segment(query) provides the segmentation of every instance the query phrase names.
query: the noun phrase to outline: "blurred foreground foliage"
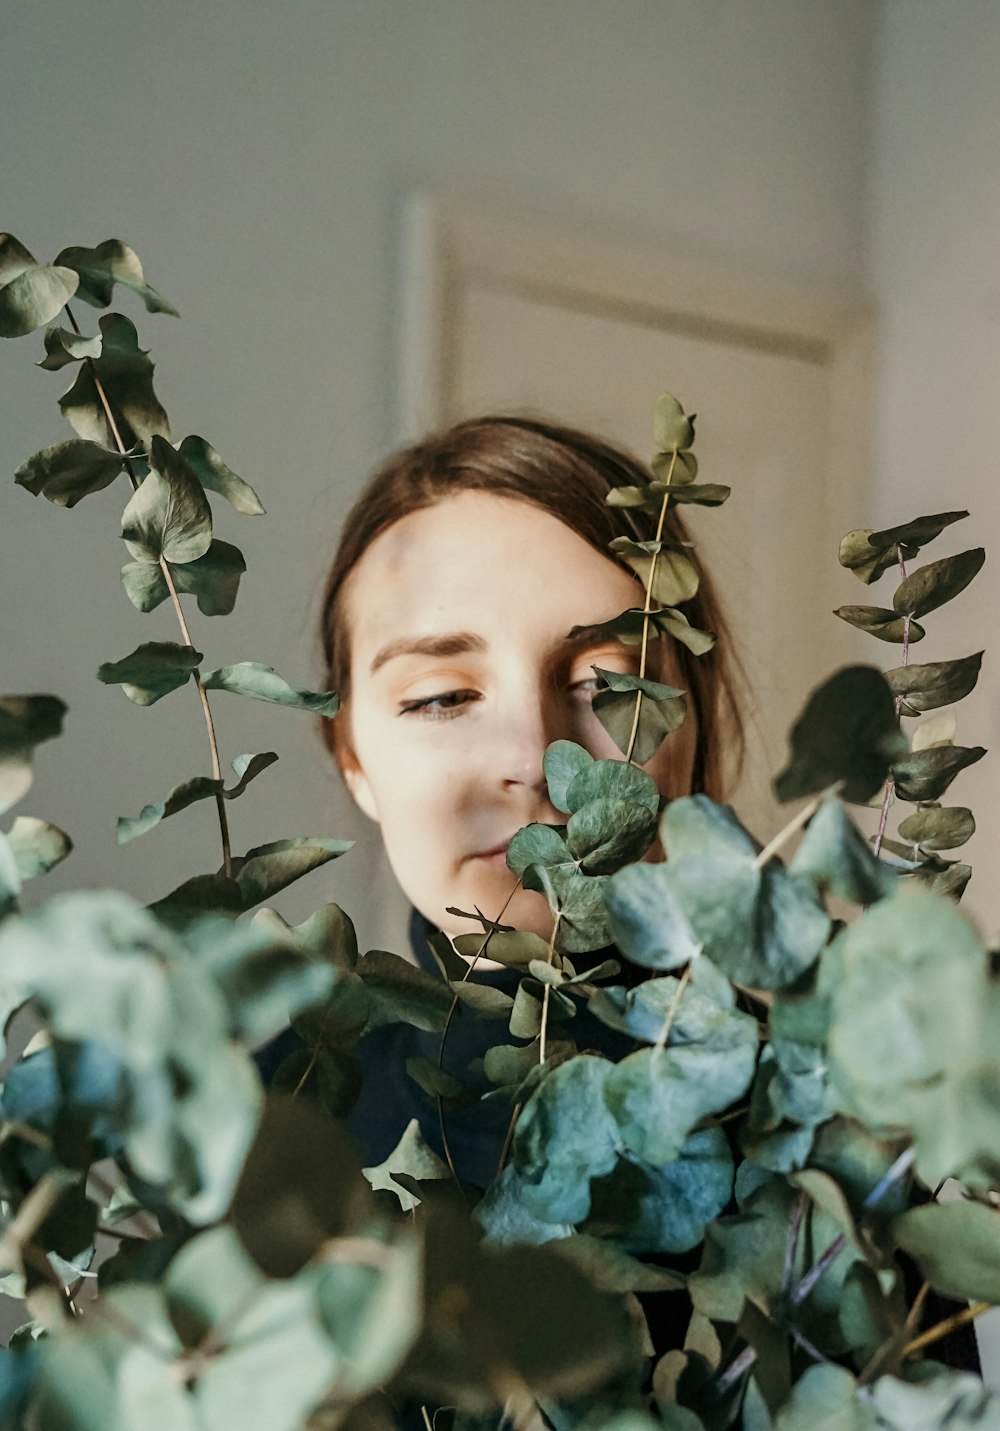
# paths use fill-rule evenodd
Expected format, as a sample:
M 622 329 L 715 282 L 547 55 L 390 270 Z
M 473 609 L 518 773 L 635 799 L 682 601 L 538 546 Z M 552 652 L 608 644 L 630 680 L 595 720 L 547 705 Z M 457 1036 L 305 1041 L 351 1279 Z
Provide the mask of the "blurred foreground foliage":
M 714 645 L 679 609 L 699 586 L 692 557 L 662 534 L 672 502 L 719 507 L 729 488 L 699 482 L 692 417 L 668 394 L 657 404 L 650 483 L 614 490 L 608 501 L 647 513 L 654 538 L 613 544 L 643 585 L 645 601 L 607 625 L 642 654 L 637 676 L 606 672 L 593 706 L 625 758 L 599 761 L 566 740 L 549 747 L 545 772 L 563 826 L 527 826 L 509 846 L 511 871 L 550 899 L 555 925 L 549 942 L 490 923 L 457 946 L 521 970 L 517 998 L 495 997 L 445 950 L 440 982 L 384 950 L 360 955 L 348 916 L 330 904 L 293 929 L 264 904 L 292 881 L 347 851 L 349 841 L 295 836 L 234 854 L 225 807 L 278 759 L 274 751 L 242 754 L 224 778 L 208 692 L 222 691 L 334 718 L 336 694 L 298 689 L 261 662 L 203 671 L 181 596 L 212 617 L 232 610 L 246 564 L 237 547 L 214 536 L 213 498 L 248 516 L 264 514 L 258 496 L 199 435 L 174 442 L 133 322 L 113 312 L 82 334 L 68 301 L 106 309 L 123 286 L 153 313 L 173 313 L 123 242 L 68 248 L 46 265 L 6 234 L 0 237 L 0 336 L 45 332 L 42 368 L 74 374 L 59 406 L 76 434 L 20 463 L 17 484 L 67 509 L 125 476 L 123 590 L 141 613 L 171 601 L 182 639 L 149 643 L 101 665 L 97 676 L 143 706 L 190 687 L 205 713 L 212 767 L 118 821 L 122 844 L 203 800 L 216 808 L 223 860 L 148 907 L 113 890 L 62 895 L 24 908 L 22 887 L 70 853 L 71 838 L 48 821 L 18 812 L 0 839 L 0 1000 L 5 1025 L 27 1008 L 41 1030 L 10 1064 L 0 1100 L 0 1287 L 26 1302 L 26 1322 L 0 1353 L 0 1431 L 328 1431 L 378 1431 L 423 1415 L 436 1426 L 690 1431 L 1000 1426 L 1000 1398 L 935 1358 L 955 1326 L 1000 1300 L 1000 995 L 988 952 L 956 905 L 972 871 L 952 855 L 975 829 L 971 810 L 941 803 L 953 780 L 985 752 L 956 745 L 951 705 L 975 687 L 983 653 L 918 665 L 908 659 L 926 615 L 961 593 L 983 564 L 979 548 L 906 570 L 964 511 L 846 535 L 839 559 L 865 585 L 899 569 L 892 606 L 843 605 L 837 615 L 902 650 L 897 668 L 848 667 L 808 697 L 774 788 L 778 800 L 805 802 L 764 849 L 729 809 L 697 794 L 666 805 L 641 766 L 685 718 L 685 693 L 646 676 L 649 643 L 667 636 L 701 656 Z M 358 1094 L 354 1049 L 367 1030 L 398 1020 L 445 1036 L 455 1018 L 482 1016 L 497 1030 L 483 1067 L 512 1116 L 508 1148 L 489 1188 L 459 1187 L 413 1123 L 384 1165 L 364 1170 L 340 1121 Z M 37 747 L 59 735 L 66 706 L 51 694 L 0 697 L 0 813 L 28 794 Z M 291 1021 L 304 1043 L 266 1093 L 251 1054 Z M 622 1037 L 619 1060 L 594 1052 L 576 1032 L 582 1009 Z M 411 1070 L 448 1111 L 468 1090 L 431 1065 Z M 648 1332 L 668 1298 L 674 1339 L 653 1352 Z M 947 1321 L 926 1320 L 929 1292 L 960 1299 Z M 863 834 L 849 806 L 873 806 L 874 842 Z M 914 806 L 889 837 L 886 820 L 898 799 Z M 667 862 L 642 860 L 658 836 Z M 950 1177 L 958 1200 L 936 1201 Z

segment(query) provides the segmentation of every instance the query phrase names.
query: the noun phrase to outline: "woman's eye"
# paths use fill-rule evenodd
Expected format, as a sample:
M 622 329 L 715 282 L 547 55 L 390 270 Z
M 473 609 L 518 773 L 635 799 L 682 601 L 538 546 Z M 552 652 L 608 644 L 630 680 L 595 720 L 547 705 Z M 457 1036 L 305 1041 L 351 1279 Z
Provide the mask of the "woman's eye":
M 593 696 L 599 688 L 599 683 L 598 679 L 594 674 L 569 683 L 569 689 L 571 693 L 588 698 Z
M 448 718 L 459 714 L 464 707 L 480 699 L 479 693 L 473 690 L 461 689 L 447 691 L 424 697 L 401 701 L 399 708 L 399 715 L 415 715 L 431 718 Z

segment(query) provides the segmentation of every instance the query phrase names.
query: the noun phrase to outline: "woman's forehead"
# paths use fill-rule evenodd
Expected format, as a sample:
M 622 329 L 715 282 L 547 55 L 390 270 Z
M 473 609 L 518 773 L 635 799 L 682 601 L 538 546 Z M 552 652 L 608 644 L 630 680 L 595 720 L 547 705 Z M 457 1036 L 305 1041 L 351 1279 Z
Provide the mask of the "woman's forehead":
M 466 490 L 406 516 L 380 534 L 357 563 L 345 586 L 345 608 L 355 670 L 387 642 L 404 636 L 501 628 L 506 620 L 521 626 L 560 629 L 606 620 L 637 601 L 637 583 L 627 571 L 550 513 L 518 498 Z

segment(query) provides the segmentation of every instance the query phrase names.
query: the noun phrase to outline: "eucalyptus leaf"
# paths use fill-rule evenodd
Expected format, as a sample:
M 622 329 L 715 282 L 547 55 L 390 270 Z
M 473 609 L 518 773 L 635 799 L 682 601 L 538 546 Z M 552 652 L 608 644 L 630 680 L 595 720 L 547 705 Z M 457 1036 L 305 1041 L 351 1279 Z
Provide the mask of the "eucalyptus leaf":
M 205 488 L 216 492 L 226 498 L 237 511 L 247 515 L 263 515 L 265 510 L 253 489 L 227 466 L 213 447 L 202 436 L 190 435 L 181 442 L 178 450 Z
M 908 1382 L 893 1376 L 881 1376 L 872 1386 L 872 1404 L 878 1416 L 879 1431 L 934 1431 L 945 1426 L 951 1431 L 991 1431 L 1000 1421 L 1000 1395 L 986 1386 L 978 1376 L 945 1368 L 934 1362 L 924 1363 L 926 1374 L 917 1382 Z
M 307 690 L 292 688 L 271 667 L 254 662 L 244 662 L 233 665 L 225 666 L 204 674 L 200 682 L 205 689 L 217 689 L 331 718 L 336 714 L 339 707 L 339 698 L 335 692 L 315 693 Z
M 970 514 L 966 511 L 951 511 L 917 518 L 892 528 L 873 531 L 869 539 L 871 544 L 880 549 L 888 549 L 902 546 L 908 549 L 908 556 L 938 536 L 945 528 Z
M 247 567 L 241 551 L 231 544 L 214 538 L 203 555 L 183 565 L 171 565 L 171 574 L 178 592 L 195 595 L 200 611 L 206 616 L 227 615 L 232 611 L 236 600 L 240 579 Z
M 566 845 L 583 873 L 597 875 L 610 873 L 628 863 L 641 858 L 655 838 L 656 830 L 655 811 L 651 811 L 647 804 L 639 804 L 627 799 L 602 798 L 590 800 L 571 815 L 566 830 Z
M 788 867 L 791 874 L 808 877 L 821 889 L 841 899 L 868 906 L 893 891 L 898 876 L 887 864 L 876 858 L 837 797 L 829 796 L 809 823 L 805 834 Z
M 376 1028 L 383 1024 L 403 1022 L 428 1032 L 441 1032 L 449 1016 L 454 995 L 447 985 L 399 956 L 387 951 L 374 950 L 368 952 L 358 961 L 357 972 L 364 983 L 369 999 L 369 1028 Z
M 145 805 L 136 817 L 119 817 L 117 823 L 117 843 L 121 846 L 150 831 L 164 819 L 196 803 L 222 793 L 223 780 L 205 776 L 198 776 L 183 782 L 172 788 L 163 801 Z
M 701 484 L 692 483 L 675 486 L 671 484 L 670 490 L 671 501 L 684 504 L 692 504 L 713 507 L 721 506 L 731 494 L 731 488 L 723 484 Z
M 651 777 L 633 765 L 617 760 L 592 760 L 589 764 L 579 769 L 565 790 L 566 808 L 571 813 L 579 812 L 591 801 L 608 801 L 627 802 L 646 809 L 654 817 L 658 814 L 660 801 L 659 791 Z
M 407 1125 L 396 1147 L 381 1164 L 361 1169 L 374 1190 L 388 1190 L 397 1195 L 403 1212 L 411 1212 L 421 1201 L 394 1179 L 399 1172 L 418 1181 L 439 1180 L 450 1176 L 447 1166 L 429 1146 L 422 1135 L 418 1121 L 414 1117 Z
M 653 431 L 653 441 L 658 450 L 672 453 L 686 450 L 694 444 L 694 415 L 686 416 L 680 403 L 672 394 L 664 393 L 657 401 L 654 408 Z
M 109 239 L 92 248 L 79 246 L 66 248 L 57 257 L 56 262 L 74 271 L 79 277 L 77 296 L 95 308 L 107 308 L 112 301 L 114 284 L 120 283 L 136 292 L 150 313 L 165 313 L 178 317 L 177 310 L 154 289 L 146 283 L 140 262 L 134 251 L 120 240 Z
M 148 706 L 187 683 L 203 658 L 202 654 L 192 647 L 170 642 L 152 642 L 141 645 L 126 657 L 116 662 L 103 663 L 98 670 L 96 678 L 105 684 L 119 684 L 127 697 L 136 704 Z
M 44 338 L 46 357 L 37 365 L 45 370 L 57 371 L 73 362 L 99 357 L 102 349 L 102 339 L 100 335 L 90 337 L 56 326 L 47 329 Z
M 896 697 L 902 697 L 901 712 L 908 715 L 915 715 L 961 700 L 975 688 L 979 676 L 983 652 L 978 652 L 971 656 L 946 662 L 910 665 L 896 668 L 884 674 Z
M 153 435 L 150 452 L 150 471 L 132 497 L 122 517 L 122 536 L 130 553 L 137 560 L 155 564 L 162 558 L 172 563 L 187 563 L 205 555 L 212 541 L 211 512 L 202 487 L 187 464 L 162 436 Z
M 687 709 L 683 692 L 662 683 L 594 667 L 599 677 L 607 683 L 607 689 L 598 690 L 592 701 L 593 711 L 623 753 L 627 753 L 638 706 L 638 725 L 631 758 L 641 765 L 647 763 L 665 739 L 683 724 Z
M 55 825 L 35 817 L 18 816 L 6 836 L 7 845 L 12 853 L 21 879 L 26 880 L 45 874 L 69 855 L 73 847 L 73 843 L 67 834 Z
M 936 893 L 953 899 L 958 902 L 972 877 L 972 868 L 966 864 L 955 862 L 946 865 L 943 870 L 919 871 L 914 874 L 914 879 Z
M 118 314 L 106 314 L 99 321 L 102 346 L 100 356 L 82 365 L 72 386 L 59 400 L 60 409 L 80 437 L 91 440 L 109 449 L 118 445 L 94 383 L 99 381 L 109 402 L 119 436 L 126 450 L 150 443 L 155 434 L 169 439 L 169 424 L 166 413 L 155 394 L 152 381 L 154 366 L 144 350 L 140 349 L 136 329 L 128 319 Z
M 976 825 L 971 810 L 963 807 L 928 807 L 919 810 L 902 821 L 898 828 L 898 837 L 905 842 L 920 845 L 923 849 L 933 851 L 957 848 L 968 840 L 975 831 Z
M 630 961 L 648 969 L 667 970 L 679 967 L 691 960 L 700 950 L 701 944 L 683 910 L 666 864 L 637 863 L 618 871 L 610 881 L 607 894 L 607 906 L 615 942 Z
M 59 265 L 42 265 L 10 234 L 0 232 L 0 337 L 11 338 L 25 335 L 52 321 L 77 290 L 78 277 L 70 268 Z
M 546 778 L 549 795 L 554 807 L 569 814 L 573 807 L 566 803 L 568 790 L 575 777 L 590 766 L 595 758 L 580 745 L 568 740 L 558 740 L 548 745 L 543 758 L 543 772 Z
M 657 484 L 664 490 L 668 484 L 667 478 L 671 489 L 694 482 L 698 472 L 698 461 L 696 455 L 690 450 L 678 451 L 676 453 L 667 451 L 655 453 L 650 463 L 650 468 Z
M 903 617 L 891 609 L 861 605 L 845 605 L 834 610 L 833 614 L 859 629 L 882 640 L 893 643 L 902 643 L 905 637 L 911 644 L 923 639 L 925 631 L 916 620 L 910 620 L 908 628 Z
M 894 594 L 893 605 L 897 613 L 919 617 L 945 604 L 964 590 L 979 572 L 985 562 L 985 551 L 980 547 L 926 565 L 913 572 L 902 582 Z
M 49 695 L 0 695 L 0 813 L 4 812 L 19 800 L 31 786 L 33 778 L 32 761 L 34 749 L 40 744 L 61 734 L 63 718 L 67 708 L 61 699 Z
M 646 612 L 641 608 L 630 608 L 608 622 L 588 627 L 574 627 L 569 634 L 574 635 L 585 630 L 596 635 L 614 639 L 627 646 L 641 645 L 644 630 L 648 629 L 647 639 L 656 639 L 662 635 L 667 635 L 684 645 L 696 655 L 703 654 L 714 646 L 716 639 L 715 633 L 704 631 L 692 626 L 682 612 L 673 607 L 665 607 Z
M 891 567 L 898 564 L 898 554 L 894 547 L 882 549 L 874 547 L 869 540 L 872 534 L 871 529 L 855 529 L 845 534 L 840 543 L 839 560 L 841 565 L 853 571 L 858 578 L 867 585 L 873 583 Z
M 42 495 L 56 505 L 72 508 L 85 496 L 104 489 L 114 481 L 123 469 L 123 457 L 116 452 L 110 452 L 93 442 L 72 439 L 38 451 L 15 471 L 15 482 L 34 495 Z
M 354 845 L 353 841 L 314 837 L 297 837 L 269 843 L 252 849 L 244 856 L 233 861 L 233 875 L 240 891 L 244 909 L 249 909 L 269 898 L 304 875 L 347 852 Z
M 255 754 L 241 754 L 232 763 L 232 767 L 238 778 L 237 784 L 222 791 L 226 799 L 234 799 L 242 795 L 249 783 L 278 760 L 278 755 L 274 752 L 264 752 Z
M 907 744 L 899 729 L 892 695 L 881 673 L 869 666 L 846 666 L 813 691 L 789 734 L 790 758 L 784 770 L 772 782 L 776 796 L 782 803 L 813 794 L 838 783 L 843 799 L 853 803 L 866 803 L 883 784 L 892 761 L 903 753 Z
M 984 747 L 963 747 L 948 745 L 916 751 L 895 760 L 891 768 L 897 796 L 903 800 L 924 802 L 940 799 L 960 772 L 981 759 L 987 753 Z
M 1000 1304 L 1000 1239 L 997 1234 L 1000 1213 L 991 1205 L 965 1200 L 912 1208 L 893 1219 L 892 1232 L 899 1246 L 917 1262 L 923 1276 L 945 1295 L 965 1300 L 981 1300 Z
M 649 588 L 652 599 L 665 606 L 673 607 L 692 598 L 697 592 L 699 581 L 697 569 L 689 557 L 681 550 L 666 542 L 638 542 L 625 536 L 614 538 L 609 545 L 611 551 L 632 569 L 645 587 Z

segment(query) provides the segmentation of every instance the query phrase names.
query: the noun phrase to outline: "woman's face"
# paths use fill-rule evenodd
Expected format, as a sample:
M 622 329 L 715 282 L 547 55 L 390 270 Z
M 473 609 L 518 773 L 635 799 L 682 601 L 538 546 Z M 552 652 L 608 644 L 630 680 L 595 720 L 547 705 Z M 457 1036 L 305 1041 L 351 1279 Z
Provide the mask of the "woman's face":
M 630 574 L 549 513 L 513 497 L 464 491 L 399 520 L 374 541 L 351 573 L 343 596 L 351 646 L 350 697 L 337 720 L 338 757 L 349 789 L 361 809 L 380 825 L 390 863 L 407 897 L 435 925 L 455 935 L 479 926 L 446 913 L 448 905 L 497 918 L 516 882 L 505 863 L 505 848 L 516 830 L 533 821 L 564 823 L 566 818 L 549 803 L 541 764 L 547 745 L 561 737 L 576 741 L 597 757 L 621 757 L 590 707 L 596 683 L 592 665 L 623 671 L 637 670 L 638 651 L 604 639 L 568 638 L 570 628 L 600 624 L 642 601 L 642 591 Z M 691 717 L 646 767 L 665 794 L 682 795 L 690 786 L 695 734 Z M 547 936 L 553 922 L 543 895 L 519 889 L 507 908 L 503 922 Z M 667 652 L 655 674 L 682 685 L 673 652 Z

